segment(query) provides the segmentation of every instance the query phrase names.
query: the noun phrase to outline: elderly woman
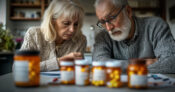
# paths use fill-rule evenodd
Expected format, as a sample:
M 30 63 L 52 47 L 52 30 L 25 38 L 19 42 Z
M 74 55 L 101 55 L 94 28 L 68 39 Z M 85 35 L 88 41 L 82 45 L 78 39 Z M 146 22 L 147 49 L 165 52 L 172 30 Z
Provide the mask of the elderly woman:
M 84 12 L 82 8 L 76 3 L 71 0 L 53 0 L 50 4 L 48 8 L 45 12 L 44 15 L 43 20 L 40 27 L 33 27 L 29 28 L 25 35 L 23 44 L 20 50 L 39 50 L 40 52 L 41 61 L 40 66 L 40 70 L 43 71 L 58 70 L 59 68 L 59 62 L 65 60 L 72 61 L 75 59 L 80 59 L 84 56 L 82 54 L 85 50 L 87 42 L 85 36 L 82 34 L 81 29 L 83 20 Z

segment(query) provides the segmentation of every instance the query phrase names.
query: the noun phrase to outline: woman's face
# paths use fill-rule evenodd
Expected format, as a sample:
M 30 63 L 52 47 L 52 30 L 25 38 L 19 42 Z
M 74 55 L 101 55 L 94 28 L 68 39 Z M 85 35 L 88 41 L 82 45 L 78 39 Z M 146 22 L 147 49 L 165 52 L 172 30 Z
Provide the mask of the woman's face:
M 58 18 L 55 22 L 56 22 L 55 25 L 54 25 L 57 32 L 57 37 L 58 35 L 57 39 L 58 38 L 61 40 L 70 40 L 74 35 L 78 28 L 78 19 L 76 18 L 75 17 L 73 21 L 73 19 L 63 18 L 62 17 Z

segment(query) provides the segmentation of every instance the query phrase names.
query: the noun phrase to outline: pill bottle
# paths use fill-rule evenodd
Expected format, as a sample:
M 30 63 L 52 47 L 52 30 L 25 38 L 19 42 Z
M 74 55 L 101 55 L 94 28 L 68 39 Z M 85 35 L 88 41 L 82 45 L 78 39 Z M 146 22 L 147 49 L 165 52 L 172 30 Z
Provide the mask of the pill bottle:
M 40 80 L 40 62 L 39 51 L 34 51 L 24 50 L 18 51 L 20 50 L 16 51 L 14 59 L 13 73 L 14 75 L 14 81 L 16 85 L 16 86 L 27 87 L 35 86 L 39 86 Z
M 71 61 L 60 61 L 60 74 L 61 74 L 60 78 L 61 84 L 69 84 L 67 85 L 71 84 L 70 85 L 75 83 L 75 72 L 74 63 Z
M 98 61 L 94 61 L 92 64 L 93 68 L 92 66 L 92 82 L 91 80 L 92 84 L 92 85 L 97 86 L 105 86 L 106 75 L 105 70 L 105 63 L 103 62 Z
M 122 86 L 120 75 L 121 77 L 121 62 L 117 61 L 110 61 L 106 62 L 106 86 L 110 88 L 117 88 L 121 87 L 121 84 Z
M 89 85 L 90 81 L 89 83 L 90 71 L 89 62 L 85 60 L 76 60 L 75 63 L 76 64 L 75 69 L 75 78 L 76 76 L 75 81 L 76 85 L 85 86 L 85 85 Z
M 138 89 L 147 88 L 147 75 L 148 71 L 145 63 L 147 62 L 143 59 L 131 59 L 130 61 L 130 65 L 129 63 L 127 71 L 128 77 L 128 87 L 130 88 L 134 88 Z

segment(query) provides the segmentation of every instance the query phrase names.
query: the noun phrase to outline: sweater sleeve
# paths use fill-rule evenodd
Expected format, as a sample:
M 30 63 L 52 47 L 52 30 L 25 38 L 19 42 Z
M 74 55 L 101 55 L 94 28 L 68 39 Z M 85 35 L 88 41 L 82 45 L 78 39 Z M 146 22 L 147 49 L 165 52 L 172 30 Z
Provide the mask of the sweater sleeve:
M 98 34 L 97 35 L 95 39 L 94 49 L 92 57 L 93 61 L 105 61 L 113 58 L 112 55 L 113 57 L 112 51 L 113 51 L 112 47 L 112 43 L 110 39 L 109 35 L 106 35 L 108 34 L 104 31 L 103 31 Z
M 53 58 L 40 62 L 40 71 L 47 71 L 58 70 L 59 69 L 58 62 L 56 57 L 53 57 Z
M 20 49 L 21 50 L 39 50 L 37 47 L 36 43 L 34 39 L 35 34 L 34 36 L 33 33 L 33 31 L 36 31 L 32 28 L 29 28 L 24 37 L 24 40 L 22 45 Z M 33 36 L 32 37 L 32 35 L 33 35 Z
M 37 28 L 29 28 L 29 29 L 26 33 L 24 37 L 24 40 L 22 45 L 20 49 L 21 50 L 40 50 L 38 51 L 42 52 L 42 50 L 46 50 L 41 48 L 44 46 L 42 46 L 43 42 L 42 40 L 43 40 L 40 33 L 36 31 L 40 31 L 35 29 Z M 46 57 L 45 56 L 46 53 L 40 53 L 40 56 L 42 61 L 40 61 L 40 71 L 46 71 L 57 70 L 59 69 L 58 64 L 58 62 L 56 56 L 48 59 L 42 59 Z M 49 52 L 51 52 L 51 51 L 44 51 L 48 53 Z M 54 51 L 52 51 L 52 53 L 54 53 Z
M 175 73 L 175 60 L 174 62 L 175 58 L 175 42 L 172 35 L 169 27 L 168 24 L 163 21 L 164 20 L 159 19 L 159 21 L 155 24 L 153 29 L 154 29 L 152 37 L 153 46 L 154 52 L 157 58 L 158 58 L 158 62 L 157 60 L 154 64 L 148 66 L 149 71 L 153 73 Z

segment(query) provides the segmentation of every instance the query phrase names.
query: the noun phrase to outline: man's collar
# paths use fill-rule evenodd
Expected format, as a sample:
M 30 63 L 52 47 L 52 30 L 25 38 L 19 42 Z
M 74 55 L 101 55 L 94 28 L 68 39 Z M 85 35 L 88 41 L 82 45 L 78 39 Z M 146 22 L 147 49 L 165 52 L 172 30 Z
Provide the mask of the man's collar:
M 134 24 L 136 25 L 134 25 L 135 27 L 134 31 L 135 29 L 133 37 L 129 40 L 124 40 L 123 42 L 129 45 L 136 41 L 136 40 L 138 37 L 139 32 L 137 26 L 138 28 L 138 25 L 136 21 L 136 19 L 133 15 Z
M 135 41 L 139 33 L 137 32 L 139 32 L 138 29 L 138 25 L 136 21 L 136 19 L 133 15 L 134 25 L 135 23 L 135 30 L 134 28 L 135 32 L 133 38 L 132 37 L 131 41 L 134 40 Z

